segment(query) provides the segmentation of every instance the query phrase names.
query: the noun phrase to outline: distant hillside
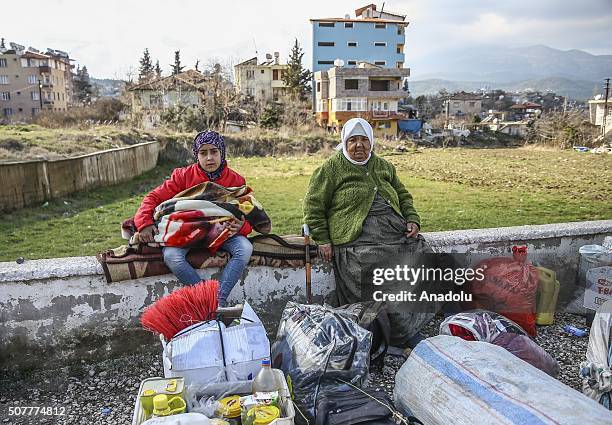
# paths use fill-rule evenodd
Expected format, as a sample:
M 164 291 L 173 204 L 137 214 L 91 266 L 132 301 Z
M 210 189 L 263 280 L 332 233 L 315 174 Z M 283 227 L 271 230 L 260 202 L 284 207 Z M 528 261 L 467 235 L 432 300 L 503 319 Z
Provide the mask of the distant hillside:
M 518 48 L 510 48 L 498 46 L 472 46 L 468 49 L 458 51 L 454 50 L 446 54 L 427 57 L 420 62 L 412 65 L 414 77 L 421 80 L 428 79 L 441 79 L 455 81 L 484 81 L 498 83 L 506 83 L 517 81 L 547 79 L 552 77 L 583 81 L 601 81 L 605 78 L 612 76 L 612 55 L 594 55 L 584 51 L 574 49 L 565 51 L 541 45 Z
M 575 100 L 588 100 L 593 94 L 594 90 L 600 90 L 601 85 L 594 81 L 585 81 L 556 77 L 533 79 L 505 83 L 486 81 L 456 81 L 440 79 L 429 79 L 417 81 L 410 81 L 410 92 L 413 97 L 421 95 L 433 94 L 438 93 L 441 89 L 445 89 L 449 92 L 464 91 L 470 92 L 482 89 L 501 89 L 507 91 L 522 91 L 529 89 L 540 91 L 551 91 L 559 95 L 563 95 Z

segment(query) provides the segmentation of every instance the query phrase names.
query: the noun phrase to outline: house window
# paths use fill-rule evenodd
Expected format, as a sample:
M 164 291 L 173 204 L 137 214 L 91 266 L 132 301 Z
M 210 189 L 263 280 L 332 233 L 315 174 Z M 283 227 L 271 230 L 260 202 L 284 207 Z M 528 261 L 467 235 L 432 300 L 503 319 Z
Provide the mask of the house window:
M 348 90 L 357 90 L 358 88 L 358 80 L 356 79 L 346 79 L 345 81 L 344 79 L 345 85 L 345 89 Z
M 402 62 L 396 62 L 396 67 L 399 68 L 403 68 L 403 64 L 405 63 Z
M 316 88 L 317 92 L 320 92 L 321 90 L 321 83 L 319 82 L 316 83 Z
M 7 67 L 7 60 L 3 58 L 1 59 L 0 60 L 0 67 Z
M 265 70 L 264 71 L 263 69 L 259 71 L 261 72 L 259 73 L 264 74 Z
M 318 46 L 323 47 L 333 47 L 335 46 L 335 42 L 318 42 Z
M 3 112 L 5 117 L 7 117 L 13 114 L 12 108 L 4 108 Z
M 403 27 L 399 26 L 401 27 L 398 27 L 397 31 L 397 35 L 403 35 L 404 32 Z
M 317 62 L 319 65 L 333 65 L 333 61 L 323 60 L 321 60 Z
M 469 107 L 474 107 L 475 106 L 475 102 L 468 102 Z
M 35 115 L 39 113 L 40 111 L 40 109 L 38 108 L 32 108 L 32 115 Z
M 348 65 L 355 65 L 358 63 L 354 60 L 349 60 L 348 63 Z
M 386 61 L 375 61 L 375 63 L 373 64 L 380 66 L 384 66 L 386 65 Z
M 347 42 L 348 47 L 357 47 L 358 45 L 358 43 L 356 42 Z
M 40 97 L 38 92 L 31 92 L 31 100 L 36 100 L 36 101 L 40 100 Z
M 0 92 L 0 100 L 10 100 L 10 92 Z
M 8 75 L 0 75 L 0 84 L 9 84 L 9 82 Z
M 318 26 L 321 27 L 335 27 L 335 23 L 333 22 L 319 22 Z
M 273 80 L 279 80 L 279 70 L 275 69 L 273 71 Z
M 345 22 L 344 25 L 345 28 L 353 28 L 354 24 L 353 26 L 353 22 Z
M 340 98 L 338 99 L 332 99 L 332 111 L 367 111 L 367 100 L 364 98 Z
M 254 88 L 247 88 L 246 91 L 247 96 L 253 97 L 254 95 Z
M 387 129 L 391 128 L 391 124 L 390 121 L 381 121 L 377 124 L 377 128 L 382 129 Z
M 373 44 L 377 47 L 386 47 L 387 43 L 385 42 L 376 42 Z
M 389 91 L 389 80 L 371 80 L 370 83 L 370 91 Z
M 249 79 L 254 79 L 254 74 L 255 76 L 254 70 L 247 70 L 246 73 L 246 78 Z
M 149 98 L 149 102 L 152 107 L 161 107 L 162 105 L 162 96 L 157 94 L 151 94 Z
M 380 29 L 385 29 L 386 27 L 386 23 L 376 23 L 375 26 L 375 28 Z

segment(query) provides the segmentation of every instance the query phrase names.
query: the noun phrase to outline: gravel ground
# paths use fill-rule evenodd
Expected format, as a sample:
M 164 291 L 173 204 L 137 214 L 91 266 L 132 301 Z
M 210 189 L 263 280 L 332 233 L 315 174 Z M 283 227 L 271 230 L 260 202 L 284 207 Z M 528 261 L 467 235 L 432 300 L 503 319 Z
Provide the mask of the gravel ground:
M 0 424 L 130 424 L 138 386 L 143 379 L 155 376 L 163 376 L 161 361 L 161 346 L 152 346 L 132 355 L 93 364 L 80 363 L 57 370 L 41 370 L 25 375 L 2 371 L 0 378 Z M 561 328 L 568 323 L 585 329 L 585 318 L 570 314 L 557 314 L 556 324 L 546 327 L 539 327 L 536 341 L 559 362 L 560 369 L 559 380 L 575 389 L 580 390 L 578 371 L 579 365 L 585 358 L 588 337 L 579 338 L 569 335 Z M 392 394 L 395 374 L 404 361 L 403 357 L 388 355 L 382 370 L 373 372 L 371 382 L 374 387 L 383 388 Z M 9 416 L 9 407 L 25 407 L 27 406 L 50 407 L 65 415 L 50 416 L 41 414 L 29 416 Z M 441 318 L 437 318 L 424 329 L 425 336 L 437 335 Z

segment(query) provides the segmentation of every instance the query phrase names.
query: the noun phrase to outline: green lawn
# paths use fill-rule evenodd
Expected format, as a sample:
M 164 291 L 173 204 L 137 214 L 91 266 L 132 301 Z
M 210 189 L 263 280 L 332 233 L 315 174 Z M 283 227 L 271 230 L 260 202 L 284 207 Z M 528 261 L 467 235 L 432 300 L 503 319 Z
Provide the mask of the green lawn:
M 576 152 L 517 149 L 473 150 L 459 149 L 431 149 L 399 155 L 387 154 L 387 158 L 396 165 L 401 178 L 415 198 L 415 205 L 422 217 L 423 231 L 495 227 L 583 220 L 612 219 L 612 155 L 581 154 Z M 92 255 L 101 250 L 125 243 L 120 237 L 120 222 L 134 213 L 146 192 L 163 181 L 175 166 L 167 163 L 127 183 L 59 199 L 48 204 L 5 214 L 0 222 L 0 261 L 10 261 L 22 256 L 30 259 L 69 256 Z M 273 232 L 280 234 L 298 233 L 301 225 L 301 204 L 312 170 L 325 159 L 321 156 L 291 158 L 230 158 L 230 166 L 245 176 L 273 220 Z

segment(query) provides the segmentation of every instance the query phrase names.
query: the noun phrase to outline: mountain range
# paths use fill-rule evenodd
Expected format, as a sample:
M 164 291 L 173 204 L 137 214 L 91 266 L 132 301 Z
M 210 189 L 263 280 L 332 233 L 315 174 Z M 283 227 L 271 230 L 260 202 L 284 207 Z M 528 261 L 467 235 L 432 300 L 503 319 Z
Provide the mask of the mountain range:
M 544 91 L 551 90 L 558 94 L 581 100 L 589 99 L 595 90 L 601 92 L 604 78 L 612 77 L 612 55 L 596 55 L 580 50 L 561 50 L 541 45 L 522 48 L 503 48 L 492 46 L 484 46 L 443 53 L 437 57 L 425 57 L 414 64 L 411 74 L 410 86 L 413 96 L 435 93 L 444 87 L 449 91 L 463 90 L 470 91 L 482 88 L 498 88 L 506 90 L 523 90 L 527 88 Z

